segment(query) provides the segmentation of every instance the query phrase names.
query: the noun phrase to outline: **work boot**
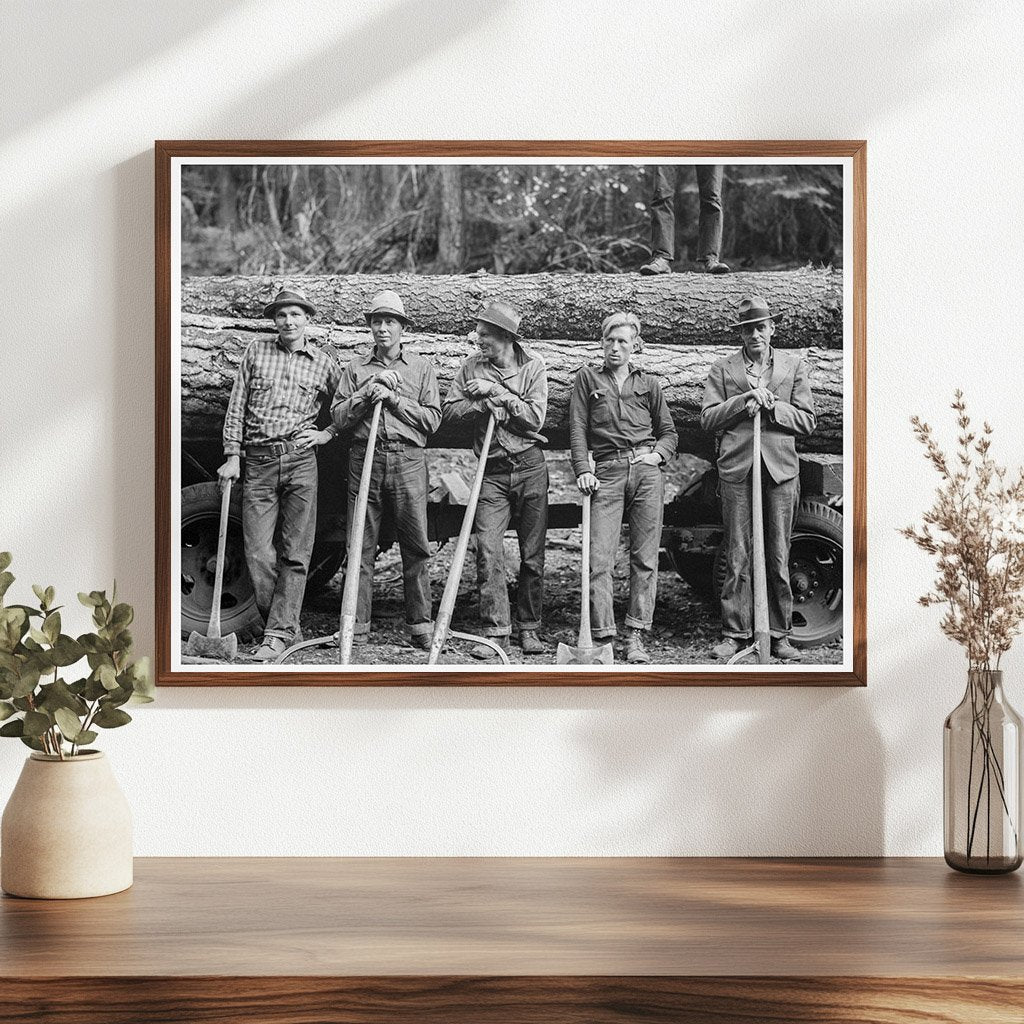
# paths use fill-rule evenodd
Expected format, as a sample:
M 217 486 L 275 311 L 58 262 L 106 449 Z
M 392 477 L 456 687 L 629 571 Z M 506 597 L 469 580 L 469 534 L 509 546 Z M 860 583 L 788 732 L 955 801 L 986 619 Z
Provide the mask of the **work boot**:
M 659 256 L 655 256 L 646 264 L 640 267 L 639 272 L 642 275 L 662 275 L 671 273 L 671 267 L 669 262 L 665 257 Z
M 772 638 L 771 643 L 771 655 L 776 658 L 785 662 L 794 662 L 802 660 L 802 656 L 799 650 L 794 647 L 785 636 L 778 638 Z
M 286 643 L 282 638 L 272 635 L 270 636 L 264 636 L 263 641 L 253 657 L 257 661 L 267 663 L 276 662 L 278 657 L 286 650 Z
M 709 257 L 703 261 L 705 272 L 713 274 L 727 274 L 732 272 L 730 266 L 714 257 Z
M 499 661 L 498 655 L 490 646 L 483 644 L 476 644 L 469 652 L 472 657 L 478 660 L 485 661 Z M 499 645 L 507 654 L 510 650 L 510 638 L 507 634 L 503 636 L 496 636 L 487 638 Z
M 521 629 L 519 635 L 519 643 L 524 655 L 536 655 L 548 653 L 548 647 L 540 640 L 537 630 L 527 629 Z
M 732 637 L 725 637 L 721 642 L 712 648 L 712 655 L 717 659 L 728 661 L 740 650 L 749 643 Z
M 416 633 L 410 635 L 409 640 L 412 647 L 421 650 L 429 651 L 432 643 L 432 633 Z
M 369 642 L 369 631 L 365 632 L 357 632 L 353 634 L 352 643 L 354 647 L 357 646 L 367 645 Z
M 652 661 L 644 646 L 643 630 L 636 628 L 627 628 L 625 638 L 625 654 L 627 663 L 634 664 L 648 664 Z

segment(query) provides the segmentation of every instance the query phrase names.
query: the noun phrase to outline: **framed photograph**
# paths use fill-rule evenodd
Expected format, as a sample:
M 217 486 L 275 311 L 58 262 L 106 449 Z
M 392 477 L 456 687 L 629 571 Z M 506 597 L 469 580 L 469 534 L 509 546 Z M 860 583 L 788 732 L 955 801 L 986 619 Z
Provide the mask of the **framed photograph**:
M 156 143 L 156 606 L 159 685 L 865 685 L 865 143 L 860 141 L 736 142 L 454 142 L 177 141 Z

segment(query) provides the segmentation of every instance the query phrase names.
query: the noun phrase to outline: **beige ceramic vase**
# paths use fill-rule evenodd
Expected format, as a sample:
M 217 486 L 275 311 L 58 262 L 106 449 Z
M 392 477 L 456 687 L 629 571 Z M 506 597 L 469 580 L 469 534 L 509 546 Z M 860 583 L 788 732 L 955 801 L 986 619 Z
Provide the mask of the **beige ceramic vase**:
M 129 888 L 133 881 L 132 827 L 130 809 L 103 752 L 89 751 L 61 761 L 56 756 L 33 752 L 25 764 L 5 810 L 0 827 L 0 888 L 11 895 L 44 899 L 68 899 L 109 895 Z

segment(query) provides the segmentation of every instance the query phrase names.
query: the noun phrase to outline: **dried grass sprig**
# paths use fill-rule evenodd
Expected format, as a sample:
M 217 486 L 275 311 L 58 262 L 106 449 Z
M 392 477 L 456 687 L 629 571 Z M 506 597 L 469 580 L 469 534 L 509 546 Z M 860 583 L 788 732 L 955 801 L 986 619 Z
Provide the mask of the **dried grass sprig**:
M 907 526 L 900 532 L 936 559 L 938 575 L 932 589 L 918 599 L 923 606 L 942 605 L 946 609 L 940 623 L 942 631 L 965 648 L 970 669 L 997 670 L 1002 654 L 1009 650 L 1024 621 L 1024 469 L 1008 481 L 1008 469 L 995 463 L 990 454 L 992 427 L 985 422 L 979 435 L 973 427 L 959 388 L 951 405 L 957 417 L 958 437 L 956 451 L 948 457 L 937 444 L 930 426 L 915 415 L 912 419 L 913 430 L 941 479 L 932 507 L 923 514 L 921 527 Z

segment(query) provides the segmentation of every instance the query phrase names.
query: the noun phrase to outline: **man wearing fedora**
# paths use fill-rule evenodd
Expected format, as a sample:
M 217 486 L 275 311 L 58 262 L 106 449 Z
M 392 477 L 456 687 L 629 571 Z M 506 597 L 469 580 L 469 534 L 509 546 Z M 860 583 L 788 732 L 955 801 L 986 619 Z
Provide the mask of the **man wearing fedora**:
M 752 516 L 753 417 L 760 411 L 764 542 L 772 656 L 784 661 L 799 661 L 800 654 L 787 639 L 792 627 L 792 597 L 788 565 L 792 529 L 799 498 L 799 465 L 794 438 L 810 435 L 817 424 L 806 358 L 777 349 L 771 343 L 779 315 L 771 313 L 767 301 L 758 294 L 743 298 L 735 326 L 743 343 L 736 352 L 714 363 L 707 377 L 701 411 L 701 426 L 719 437 L 718 471 L 725 529 L 726 570 L 721 592 L 723 640 L 713 648 L 714 657 L 728 659 L 750 643 L 752 635 L 751 538 Z
M 580 491 L 591 495 L 590 600 L 594 642 L 611 641 L 617 633 L 613 605 L 613 572 L 624 518 L 629 525 L 629 601 L 625 619 L 626 661 L 636 665 L 652 661 L 644 645 L 644 633 L 651 631 L 656 598 L 664 502 L 664 466 L 674 456 L 679 438 L 658 378 L 635 365 L 632 357 L 642 351 L 641 323 L 635 314 L 622 311 L 609 315 L 602 324 L 603 363 L 600 367 L 582 366 L 577 373 L 570 401 L 569 424 L 573 471 Z M 595 464 L 592 470 L 588 453 L 592 449 Z
M 493 414 L 496 421 L 476 513 L 477 573 L 482 634 L 508 649 L 511 635 L 510 610 L 505 572 L 504 535 L 514 518 L 521 553 L 517 590 L 517 616 L 522 653 L 534 656 L 548 651 L 538 634 L 542 617 L 545 543 L 548 511 L 548 470 L 540 444 L 547 440 L 539 431 L 547 415 L 547 380 L 544 362 L 521 345 L 520 316 L 509 304 L 494 300 L 477 314 L 475 331 L 479 352 L 469 356 L 460 367 L 444 401 L 444 420 L 473 424 L 474 450 L 479 457 L 489 415 Z M 491 648 L 479 644 L 470 653 L 481 660 L 498 657 Z
M 389 290 L 377 294 L 365 316 L 375 343 L 367 354 L 354 357 L 344 369 L 332 405 L 332 420 L 338 430 L 352 432 L 348 486 L 348 518 L 350 529 L 366 453 L 370 420 L 375 403 L 382 404 L 371 478 L 361 557 L 354 644 L 368 643 L 371 618 L 373 566 L 382 519 L 386 512 L 395 528 L 402 560 L 406 623 L 414 646 L 429 650 L 432 628 L 427 511 L 428 477 L 425 453 L 427 439 L 441 423 L 440 393 L 432 363 L 405 345 L 402 332 L 413 324 L 398 293 Z
M 265 621 L 264 636 L 255 656 L 258 661 L 272 661 L 300 636 L 299 620 L 315 533 L 317 501 L 317 462 L 314 450 L 338 435 L 336 426 L 318 431 L 315 420 L 334 394 L 342 372 L 333 354 L 306 338 L 308 322 L 317 312 L 301 291 L 285 289 L 264 308 L 263 315 L 274 322 L 278 337 L 254 340 L 243 354 L 230 396 L 223 429 L 224 464 L 217 470 L 222 485 L 241 476 L 241 456 L 246 460 L 241 494 L 244 550 L 258 608 Z

